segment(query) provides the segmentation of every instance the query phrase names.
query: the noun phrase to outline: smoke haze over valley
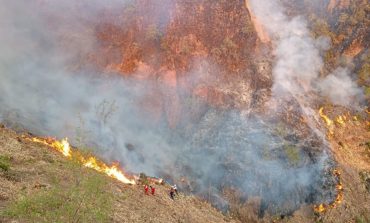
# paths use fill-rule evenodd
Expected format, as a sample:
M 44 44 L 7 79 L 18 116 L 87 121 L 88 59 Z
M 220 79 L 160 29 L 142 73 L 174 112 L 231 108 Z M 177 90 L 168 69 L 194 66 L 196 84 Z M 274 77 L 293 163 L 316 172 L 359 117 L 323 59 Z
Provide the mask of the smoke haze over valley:
M 0 121 L 11 128 L 42 136 L 67 137 L 74 146 L 93 148 L 94 153 L 109 162 L 118 161 L 125 170 L 131 173 L 145 173 L 179 185 L 182 190 L 203 197 L 225 212 L 229 207 L 228 190 L 240 193 L 243 201 L 256 196 L 261 199 L 260 214 L 290 214 L 304 204 L 317 204 L 335 200 L 337 179 L 328 174 L 335 166 L 323 126 L 319 123 L 318 106 L 322 101 L 359 110 L 363 108 L 365 99 L 363 88 L 356 83 L 351 69 L 344 66 L 335 66 L 333 70 L 325 68 L 324 55 L 332 45 L 328 36 L 313 37 L 306 15 L 292 16 L 280 1 L 258 0 L 242 1 L 234 4 L 245 14 L 236 15 L 226 22 L 225 36 L 235 31 L 231 37 L 202 42 L 202 32 L 216 27 L 205 27 L 218 19 L 216 15 L 207 17 L 203 6 L 196 6 L 199 18 L 206 18 L 199 31 L 194 28 L 194 34 L 182 34 L 178 29 L 192 32 L 182 23 L 192 23 L 193 13 L 188 21 L 178 8 L 192 5 L 179 0 L 148 4 L 144 1 L 112 0 L 52 1 L 21 0 L 17 1 L 1 1 L 0 17 Z M 205 8 L 226 11 L 220 3 L 207 3 Z M 264 44 L 257 31 L 260 24 L 267 40 Z M 250 29 L 243 30 L 233 20 L 246 22 Z M 251 14 L 258 24 L 249 18 Z M 146 33 L 146 38 L 137 34 Z

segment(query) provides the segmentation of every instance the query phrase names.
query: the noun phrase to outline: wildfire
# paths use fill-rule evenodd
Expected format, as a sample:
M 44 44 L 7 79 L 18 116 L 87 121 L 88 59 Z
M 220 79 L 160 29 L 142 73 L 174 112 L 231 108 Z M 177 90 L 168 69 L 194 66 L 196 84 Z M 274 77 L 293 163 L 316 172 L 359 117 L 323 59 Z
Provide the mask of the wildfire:
M 134 184 L 136 183 L 135 180 L 130 180 L 123 174 L 121 170 L 117 169 L 119 168 L 119 165 L 116 163 L 109 167 L 104 163 L 98 160 L 94 157 L 90 157 L 86 160 L 82 160 L 84 161 L 82 162 L 84 166 L 95 170 L 99 172 L 102 172 L 109 176 L 118 180 L 126 184 Z
M 329 136 L 334 134 L 333 127 L 334 129 L 333 122 L 329 117 L 325 115 L 323 111 L 323 107 L 322 106 L 319 110 L 319 114 L 320 116 L 325 122 L 329 131 L 328 137 L 331 137 Z
M 343 115 L 344 116 L 340 115 L 336 117 L 336 123 L 341 124 L 339 125 L 345 126 L 346 117 L 347 116 Z
M 52 138 L 47 138 L 45 139 L 33 137 L 32 140 L 32 141 L 44 144 L 52 147 L 63 154 L 63 155 L 67 157 L 71 157 L 71 151 L 70 146 L 68 140 L 68 138 L 66 138 L 60 141 L 58 141 Z
M 328 137 L 329 137 L 334 134 L 334 130 L 335 126 L 338 126 L 345 127 L 347 119 L 347 117 L 351 117 L 350 113 L 346 114 L 339 115 L 335 117 L 334 121 L 324 114 L 323 109 L 325 108 L 321 107 L 319 110 L 319 114 L 320 116 L 326 124 L 328 131 L 329 129 L 329 133 Z M 353 116 L 353 120 L 355 121 L 359 120 L 357 118 L 357 116 Z M 334 125 L 335 122 L 338 125 Z
M 319 110 L 319 114 L 321 118 L 325 121 L 327 126 L 330 127 L 333 123 L 333 121 L 327 116 L 323 113 L 323 108 L 322 106 Z
M 64 156 L 72 159 L 72 158 L 77 160 L 84 166 L 105 174 L 126 184 L 136 184 L 135 179 L 131 179 L 127 178 L 120 168 L 118 163 L 109 166 L 95 157 L 94 156 L 84 157 L 80 152 L 72 150 L 67 138 L 63 139 L 64 140 L 59 141 L 53 138 L 49 138 L 29 137 L 25 136 L 25 138 L 34 142 L 41 143 L 50 147 L 61 153 Z
M 341 176 L 340 178 L 341 173 L 336 169 L 333 170 L 333 175 L 337 178 L 338 182 L 338 183 L 336 186 L 336 190 L 337 194 L 335 200 L 328 204 L 324 204 L 314 205 L 314 211 L 317 213 L 322 213 L 326 211 L 331 208 L 335 208 L 340 204 L 342 203 L 344 195 L 343 194 L 343 186 L 341 180 Z

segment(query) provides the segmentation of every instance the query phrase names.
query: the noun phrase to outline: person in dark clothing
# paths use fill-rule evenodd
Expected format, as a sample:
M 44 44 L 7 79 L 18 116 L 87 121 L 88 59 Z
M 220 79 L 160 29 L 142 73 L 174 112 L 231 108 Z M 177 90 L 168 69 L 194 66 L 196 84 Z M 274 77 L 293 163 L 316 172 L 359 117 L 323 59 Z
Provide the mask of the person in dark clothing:
M 170 195 L 171 199 L 174 200 L 175 193 L 173 188 L 171 186 Z

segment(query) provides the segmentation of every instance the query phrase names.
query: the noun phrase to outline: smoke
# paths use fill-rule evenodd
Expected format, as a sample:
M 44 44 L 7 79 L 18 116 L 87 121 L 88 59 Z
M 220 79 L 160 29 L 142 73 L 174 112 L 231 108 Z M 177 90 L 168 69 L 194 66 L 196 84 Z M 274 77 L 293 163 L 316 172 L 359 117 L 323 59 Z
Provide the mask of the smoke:
M 342 68 L 337 68 L 335 71 L 326 77 L 320 82 L 318 83 L 318 87 L 321 91 L 321 95 L 328 97 L 332 102 L 349 107 L 354 106 L 358 106 L 358 99 L 363 99 L 362 91 L 353 80 L 349 77 L 348 73 L 349 73 L 348 69 Z
M 272 89 L 273 97 L 277 98 L 287 94 L 292 96 L 299 101 L 306 101 L 312 92 L 319 93 L 323 96 L 328 96 L 332 103 L 346 106 L 353 105 L 354 100 L 358 103 L 361 99 L 361 89 L 350 79 L 348 69 L 338 69 L 324 78 L 319 77 L 323 66 L 322 53 L 329 48 L 330 44 L 329 40 L 325 37 L 321 37 L 317 39 L 313 38 L 307 26 L 307 22 L 301 17 L 296 17 L 290 18 L 285 12 L 279 1 L 258 0 L 251 0 L 251 7 L 253 12 L 272 38 L 275 46 L 274 51 L 276 58 L 276 63 L 273 70 L 274 83 Z M 336 91 L 332 91 L 334 87 Z
M 75 60 L 93 51 L 98 43 L 89 24 L 94 23 L 99 12 L 121 6 L 129 1 L 109 1 L 107 5 L 98 1 L 79 1 L 77 9 L 74 1 L 57 1 L 43 6 L 25 0 L 21 1 L 4 1 L 0 10 L 0 110 L 0 120 L 14 126 L 20 126 L 36 134 L 70 138 L 74 144 L 83 143 L 96 148 L 96 152 L 109 161 L 118 160 L 128 171 L 141 172 L 179 182 L 181 187 L 203 196 L 210 194 L 209 199 L 217 204 L 225 205 L 222 194 L 225 187 L 236 188 L 246 197 L 259 196 L 263 200 L 261 209 L 281 213 L 289 213 L 301 204 L 330 200 L 333 196 L 329 190 L 323 188 L 324 183 L 329 189 L 333 183 L 321 176 L 330 162 L 325 153 L 326 145 L 317 131 L 299 132 L 285 123 L 278 116 L 266 116 L 245 112 L 225 110 L 211 107 L 193 95 L 154 81 L 135 80 L 117 75 L 101 73 L 90 69 L 74 69 Z M 257 14 L 277 41 L 276 53 L 277 61 L 274 71 L 273 95 L 277 97 L 288 92 L 296 96 L 297 100 L 306 93 L 304 86 L 317 79 L 322 63 L 316 41 L 311 38 L 302 18 L 288 19 L 276 2 L 264 1 L 252 1 Z M 172 104 L 173 100 L 184 102 L 180 113 L 185 115 L 177 117 L 179 125 L 172 127 L 163 115 L 159 115 L 158 121 L 153 121 L 151 115 L 142 106 L 142 101 L 154 92 L 159 92 L 159 97 L 168 98 L 165 104 L 166 116 L 179 112 Z M 185 75 L 193 81 L 199 81 L 199 70 Z M 328 78 L 328 86 L 333 82 Z M 323 81 L 322 90 L 327 85 Z

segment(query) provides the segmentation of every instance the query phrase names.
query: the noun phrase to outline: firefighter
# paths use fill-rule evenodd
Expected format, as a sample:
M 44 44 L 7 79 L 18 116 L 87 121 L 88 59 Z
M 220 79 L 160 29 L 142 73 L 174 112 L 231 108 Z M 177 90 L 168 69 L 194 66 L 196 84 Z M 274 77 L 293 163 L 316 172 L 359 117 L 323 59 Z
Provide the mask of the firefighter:
M 173 188 L 173 189 L 177 196 L 178 194 L 177 185 L 175 183 L 172 188 Z
M 175 193 L 173 187 L 171 187 L 170 194 L 171 199 L 174 200 Z
M 151 193 L 154 197 L 155 193 L 155 187 L 150 186 L 151 190 Z

